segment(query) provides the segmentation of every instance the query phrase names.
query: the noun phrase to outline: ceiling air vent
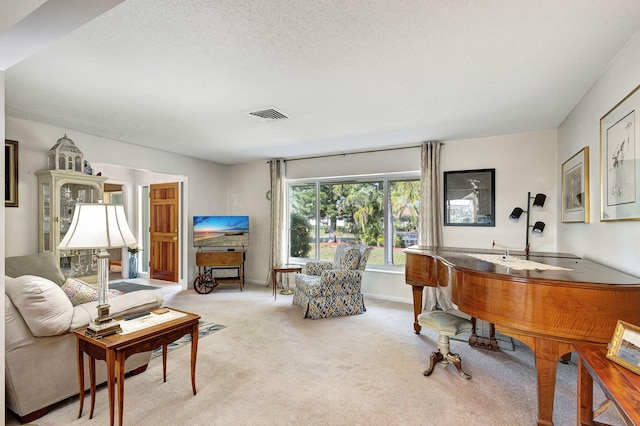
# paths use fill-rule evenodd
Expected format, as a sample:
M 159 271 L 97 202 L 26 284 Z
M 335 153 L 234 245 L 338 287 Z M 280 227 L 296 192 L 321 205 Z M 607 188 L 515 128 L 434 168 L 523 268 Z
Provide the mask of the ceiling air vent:
M 288 119 L 289 117 L 284 113 L 278 110 L 274 107 L 269 107 L 265 108 L 260 108 L 262 109 L 247 112 L 250 116 L 255 118 L 263 122 L 268 122 L 278 120 Z

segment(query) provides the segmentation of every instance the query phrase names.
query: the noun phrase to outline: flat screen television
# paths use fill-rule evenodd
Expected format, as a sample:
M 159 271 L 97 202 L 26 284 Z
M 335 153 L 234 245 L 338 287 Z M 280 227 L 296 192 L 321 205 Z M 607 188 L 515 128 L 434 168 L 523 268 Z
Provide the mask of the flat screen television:
M 193 243 L 194 247 L 249 247 L 249 216 L 193 216 Z

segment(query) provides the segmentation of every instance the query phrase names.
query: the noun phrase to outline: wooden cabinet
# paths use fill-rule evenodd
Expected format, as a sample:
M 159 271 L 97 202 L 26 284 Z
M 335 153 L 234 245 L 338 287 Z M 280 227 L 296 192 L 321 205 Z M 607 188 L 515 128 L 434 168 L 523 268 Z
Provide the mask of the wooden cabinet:
M 198 267 L 198 275 L 194 281 L 194 289 L 199 293 L 208 293 L 220 284 L 236 284 L 240 286 L 241 292 L 244 285 L 244 264 L 246 251 L 211 251 L 207 252 L 196 252 L 196 264 Z
M 75 205 L 79 203 L 96 203 L 102 199 L 105 177 L 88 175 L 81 172 L 54 170 L 47 170 L 36 173 L 38 180 L 38 207 L 39 239 L 38 248 L 39 252 L 53 252 L 60 258 L 61 266 L 66 276 L 89 276 L 95 274 L 95 267 L 92 257 L 92 250 L 82 250 L 62 251 L 58 249 L 58 245 L 69 229 L 73 216 Z

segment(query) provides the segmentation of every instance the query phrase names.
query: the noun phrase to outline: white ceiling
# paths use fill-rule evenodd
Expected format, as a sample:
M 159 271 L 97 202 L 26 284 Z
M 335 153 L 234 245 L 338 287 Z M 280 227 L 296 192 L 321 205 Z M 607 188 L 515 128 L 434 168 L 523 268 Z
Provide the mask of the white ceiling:
M 292 158 L 416 144 L 425 140 L 448 140 L 524 132 L 557 127 L 640 27 L 640 1 L 634 0 L 248 0 L 127 0 L 6 70 L 6 114 L 109 138 L 229 164 L 276 157 Z M 247 115 L 247 111 L 274 106 L 291 118 L 264 123 Z

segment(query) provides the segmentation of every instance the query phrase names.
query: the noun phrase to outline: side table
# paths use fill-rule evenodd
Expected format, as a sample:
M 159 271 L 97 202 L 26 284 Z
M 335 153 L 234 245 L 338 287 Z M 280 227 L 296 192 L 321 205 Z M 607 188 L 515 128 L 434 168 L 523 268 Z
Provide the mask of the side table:
M 272 267 L 273 281 L 273 289 L 274 301 L 277 296 L 277 273 L 300 273 L 302 270 L 302 266 L 298 265 L 277 265 Z M 286 295 L 294 293 L 287 284 L 287 288 L 282 289 L 280 293 Z
M 105 360 L 107 368 L 107 382 L 110 416 L 110 425 L 114 426 L 115 416 L 114 408 L 115 392 L 115 384 L 117 380 L 118 406 L 118 424 L 123 425 L 124 389 L 124 367 L 126 358 L 133 354 L 153 350 L 161 346 L 163 358 L 163 379 L 166 383 L 166 372 L 167 346 L 188 333 L 191 337 L 191 378 L 193 395 L 196 395 L 195 372 L 197 352 L 199 321 L 201 316 L 171 308 L 171 311 L 182 312 L 184 316 L 126 334 L 114 334 L 98 339 L 85 335 L 86 327 L 75 331 L 78 354 L 77 360 L 80 404 L 78 419 L 82 414 L 84 399 L 84 352 L 89 356 L 91 398 L 90 419 L 93 415 L 96 389 L 95 376 L 95 359 Z
M 614 404 L 619 413 L 623 418 L 626 424 L 633 425 L 640 424 L 640 376 L 606 358 L 607 350 L 606 346 L 581 343 L 575 343 L 574 346 L 578 354 L 577 415 L 578 413 L 577 425 L 603 425 L 592 419 L 595 417 L 593 407 L 593 384 L 594 380 L 600 387 L 608 400 Z M 596 415 L 600 413 L 598 408 Z

